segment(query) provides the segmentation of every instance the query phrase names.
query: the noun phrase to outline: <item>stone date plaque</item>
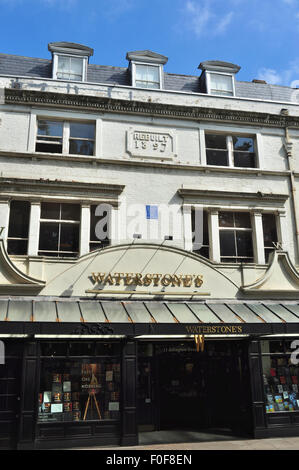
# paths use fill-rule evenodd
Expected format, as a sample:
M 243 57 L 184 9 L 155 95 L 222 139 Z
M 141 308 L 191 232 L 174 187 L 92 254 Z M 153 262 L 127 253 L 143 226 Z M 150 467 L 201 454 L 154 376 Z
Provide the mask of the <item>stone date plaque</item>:
M 127 151 L 132 157 L 164 160 L 170 160 L 177 156 L 176 153 L 176 139 L 174 135 L 171 131 L 154 131 L 146 129 L 139 130 L 131 128 L 127 132 Z

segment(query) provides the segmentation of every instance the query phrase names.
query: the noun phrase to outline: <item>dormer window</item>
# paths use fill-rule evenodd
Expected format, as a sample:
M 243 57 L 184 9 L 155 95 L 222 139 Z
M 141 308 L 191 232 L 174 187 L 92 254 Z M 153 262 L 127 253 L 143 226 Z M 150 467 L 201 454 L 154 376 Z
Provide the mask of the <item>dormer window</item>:
M 84 65 L 85 59 L 83 58 L 72 57 L 72 56 L 57 55 L 57 61 L 56 78 L 59 79 L 78 81 L 83 81 L 84 73 Z
M 128 52 L 126 57 L 130 62 L 129 67 L 131 71 L 132 81 L 132 86 L 134 87 L 150 89 L 163 89 L 163 65 L 168 61 L 167 57 L 161 55 L 153 52 L 145 50 L 147 51 L 140 51 Z
M 65 42 L 58 42 L 56 43 L 51 43 L 47 46 L 52 53 L 53 59 L 53 79 L 76 81 L 86 81 L 87 67 L 89 58 L 93 53 L 93 49 L 83 45 Z
M 207 83 L 208 93 L 210 94 L 219 95 L 234 96 L 234 80 L 232 75 L 230 75 L 215 73 L 208 72 L 207 75 Z
M 215 61 L 207 61 L 201 63 L 198 68 L 203 71 L 200 78 L 201 86 L 207 93 L 212 95 L 233 96 L 235 95 L 235 86 L 234 79 L 235 75 L 241 68 L 237 65 L 225 62 Z
M 160 67 L 151 65 L 134 64 L 135 66 L 135 86 L 142 88 L 154 88 L 159 89 L 161 88 Z

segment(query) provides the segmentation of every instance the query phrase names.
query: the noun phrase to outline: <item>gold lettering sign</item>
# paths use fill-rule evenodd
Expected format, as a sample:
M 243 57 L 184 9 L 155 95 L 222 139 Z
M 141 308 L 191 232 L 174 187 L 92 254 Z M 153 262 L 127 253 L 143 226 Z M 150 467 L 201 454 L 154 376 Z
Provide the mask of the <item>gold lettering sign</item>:
M 189 325 L 185 327 L 188 334 L 196 335 L 211 334 L 239 334 L 243 333 L 243 326 L 227 325 L 203 325 L 205 326 L 199 325 L 200 326 L 194 325 Z
M 91 275 L 91 279 L 94 284 L 102 285 L 117 286 L 123 285 L 126 286 L 143 286 L 147 287 L 152 286 L 156 287 L 160 286 L 165 287 L 193 287 L 200 288 L 203 283 L 203 276 L 194 274 L 183 275 L 181 274 L 164 274 L 156 273 L 152 274 L 148 273 L 144 274 L 138 273 L 111 273 L 93 272 Z

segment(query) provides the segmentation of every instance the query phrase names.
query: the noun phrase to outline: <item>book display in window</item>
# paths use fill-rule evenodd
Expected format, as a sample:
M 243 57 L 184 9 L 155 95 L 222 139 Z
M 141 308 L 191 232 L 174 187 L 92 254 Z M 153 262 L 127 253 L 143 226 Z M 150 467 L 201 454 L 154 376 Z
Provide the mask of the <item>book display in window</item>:
M 61 361 L 55 361 L 57 364 L 46 363 L 42 379 L 42 383 L 44 387 L 39 394 L 39 411 L 38 418 L 40 422 L 61 421 L 81 421 L 104 420 L 119 419 L 120 415 L 120 363 L 109 360 L 95 363 L 88 363 L 68 362 L 63 366 Z
M 264 385 L 266 408 L 266 413 L 281 412 L 288 412 L 299 411 L 299 401 L 298 384 L 299 368 L 291 364 L 289 357 L 272 357 L 263 357 L 264 373 Z M 268 366 L 270 362 L 270 366 L 268 369 L 269 373 L 267 375 L 267 370 L 266 363 Z

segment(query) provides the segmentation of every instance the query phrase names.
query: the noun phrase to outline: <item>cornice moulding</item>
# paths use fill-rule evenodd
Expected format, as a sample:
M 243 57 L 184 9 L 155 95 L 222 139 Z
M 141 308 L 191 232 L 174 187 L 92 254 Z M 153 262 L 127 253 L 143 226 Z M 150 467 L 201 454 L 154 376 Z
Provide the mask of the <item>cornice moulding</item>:
M 193 188 L 178 188 L 178 194 L 183 198 L 197 198 L 212 199 L 233 200 L 235 199 L 240 200 L 252 200 L 260 202 L 263 201 L 280 202 L 284 203 L 290 196 L 287 194 L 262 193 L 260 192 L 238 192 L 224 191 L 204 190 Z
M 279 127 L 287 127 L 299 128 L 299 117 L 266 113 L 199 107 L 137 101 L 133 100 L 125 100 L 83 95 L 73 95 L 69 94 L 5 88 L 5 103 L 25 105 L 81 109 L 103 112 L 121 113 L 137 115 L 146 115 L 200 121 L 200 120 L 229 122 Z

